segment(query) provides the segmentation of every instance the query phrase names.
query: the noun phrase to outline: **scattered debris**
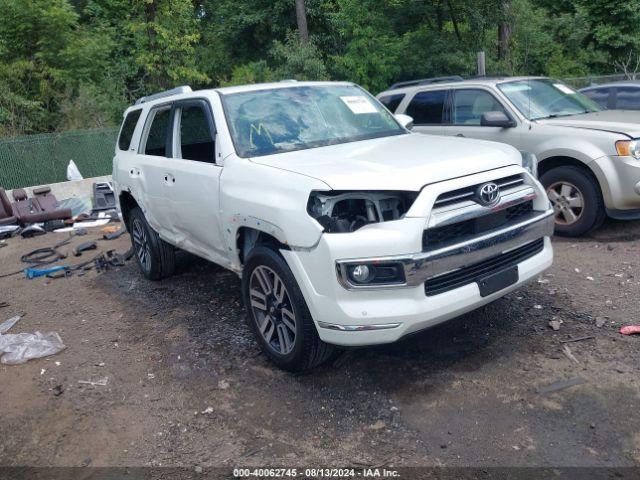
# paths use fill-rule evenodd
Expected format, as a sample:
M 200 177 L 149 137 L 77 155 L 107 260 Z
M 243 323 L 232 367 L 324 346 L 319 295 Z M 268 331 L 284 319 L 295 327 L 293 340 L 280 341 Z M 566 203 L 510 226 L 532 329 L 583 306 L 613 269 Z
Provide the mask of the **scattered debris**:
M 575 357 L 571 351 L 571 349 L 566 345 L 564 345 L 563 348 L 563 352 L 567 358 L 573 361 L 577 364 L 579 364 L 579 362 L 576 357 Z
M 640 334 L 640 325 L 629 325 L 621 328 L 620 331 L 621 334 L 626 335 Z
M 21 319 L 21 315 L 17 315 L 10 318 L 1 324 L 0 325 L 0 334 L 4 334 Z
M 3 301 L 1 302 L 0 303 L 0 308 L 4 308 L 10 306 L 9 303 Z
M 589 336 L 575 337 L 564 340 L 561 340 L 561 343 L 570 343 L 577 342 L 590 339 L 595 339 L 595 337 L 591 335 Z
M 66 348 L 58 334 L 54 332 L 43 334 L 38 331 L 32 334 L 28 333 L 10 334 L 5 333 L 19 321 L 22 316 L 13 316 L 0 325 L 0 362 L 4 364 L 11 365 L 21 364 L 26 362 L 31 359 L 40 358 L 56 354 Z
M 214 410 L 213 407 L 210 406 L 201 412 L 203 414 L 208 414 L 213 413 Z
M 579 268 L 575 268 L 574 270 L 576 273 L 580 273 L 580 269 Z
M 587 275 L 586 280 L 590 281 L 594 281 L 595 280 L 594 277 L 590 276 L 588 276 Z
M 538 394 L 545 394 L 565 389 L 574 386 L 583 384 L 587 382 L 584 378 L 580 377 L 576 377 L 566 380 L 558 380 L 546 386 L 540 387 L 536 390 Z
M 228 389 L 230 386 L 229 382 L 225 380 L 220 380 L 218 383 L 218 388 L 224 390 Z
M 386 427 L 386 423 L 385 422 L 381 420 L 377 420 L 376 422 L 369 426 L 369 429 L 372 430 L 378 430 L 382 429 Z
M 551 281 L 549 279 L 545 278 L 538 278 L 537 282 L 540 284 L 547 284 Z
M 535 304 L 533 308 L 538 310 L 543 309 L 543 306 L 538 304 Z
M 563 324 L 562 320 L 550 320 L 548 324 L 550 328 L 551 328 L 555 331 L 557 331 L 560 329 L 562 322 Z
M 599 328 L 605 325 L 607 320 L 605 317 L 596 317 L 596 326 Z
M 84 384 L 94 386 L 106 386 L 108 382 L 108 377 L 104 377 L 95 381 L 85 380 L 79 380 L 78 383 L 80 384 Z
M 52 390 L 54 396 L 58 397 L 59 396 L 64 392 L 64 389 L 63 385 L 56 385 Z

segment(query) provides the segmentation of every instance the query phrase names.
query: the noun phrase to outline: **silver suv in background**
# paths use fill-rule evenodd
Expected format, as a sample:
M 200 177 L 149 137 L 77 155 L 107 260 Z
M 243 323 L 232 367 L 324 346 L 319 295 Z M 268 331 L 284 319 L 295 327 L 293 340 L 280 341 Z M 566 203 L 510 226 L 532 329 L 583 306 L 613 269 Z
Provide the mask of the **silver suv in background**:
M 414 119 L 414 131 L 430 134 L 483 139 L 506 143 L 537 156 L 539 177 L 555 209 L 556 233 L 569 236 L 579 236 L 597 227 L 607 215 L 617 219 L 640 219 L 640 112 L 601 109 L 596 103 L 557 80 L 541 77 L 506 77 L 463 80 L 458 76 L 441 79 L 427 79 L 397 84 L 377 96 L 393 113 L 409 115 Z

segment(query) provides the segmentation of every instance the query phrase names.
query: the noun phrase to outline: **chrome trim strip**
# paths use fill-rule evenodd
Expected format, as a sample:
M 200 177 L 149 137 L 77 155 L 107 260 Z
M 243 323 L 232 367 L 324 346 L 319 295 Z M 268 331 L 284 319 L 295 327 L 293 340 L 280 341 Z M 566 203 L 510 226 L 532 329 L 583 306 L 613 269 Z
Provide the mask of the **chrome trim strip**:
M 328 323 L 319 321 L 317 325 L 323 328 L 333 330 L 350 332 L 357 331 L 363 331 L 380 330 L 391 329 L 399 327 L 401 323 L 380 324 L 368 325 L 341 325 Z
M 428 279 L 466 267 L 493 256 L 498 255 L 546 236 L 552 236 L 554 229 L 554 212 L 552 208 L 534 217 L 518 223 L 480 236 L 466 241 L 439 249 L 410 255 L 403 255 L 343 260 L 336 261 L 336 267 L 339 283 L 348 290 L 365 290 L 410 287 L 421 285 Z M 401 284 L 353 285 L 347 277 L 347 265 L 367 263 L 394 263 L 401 263 L 405 273 L 405 283 Z
M 474 202 L 465 206 L 449 210 L 437 211 L 430 217 L 427 228 L 428 229 L 460 222 L 490 214 L 524 202 L 538 198 L 535 191 L 532 187 L 528 186 L 523 188 L 503 194 L 497 204 L 491 207 L 486 207 Z

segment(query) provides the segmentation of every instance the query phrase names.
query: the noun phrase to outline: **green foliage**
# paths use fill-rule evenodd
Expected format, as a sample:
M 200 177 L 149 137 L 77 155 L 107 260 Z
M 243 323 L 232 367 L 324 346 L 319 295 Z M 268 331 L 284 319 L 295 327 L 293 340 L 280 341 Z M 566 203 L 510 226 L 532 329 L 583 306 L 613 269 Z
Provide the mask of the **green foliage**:
M 640 49 L 640 0 L 375 0 L 305 0 L 311 40 L 303 43 L 298 37 L 294 2 L 290 0 L 0 0 L 0 136 L 113 125 L 120 122 L 123 109 L 141 95 L 187 83 L 197 88 L 246 83 L 275 81 L 285 78 L 350 80 L 376 93 L 396 81 L 440 75 L 474 75 L 476 52 L 485 50 L 488 74 L 539 74 L 560 77 L 605 73 L 635 65 Z M 508 27 L 507 52 L 498 58 L 498 33 L 501 25 Z

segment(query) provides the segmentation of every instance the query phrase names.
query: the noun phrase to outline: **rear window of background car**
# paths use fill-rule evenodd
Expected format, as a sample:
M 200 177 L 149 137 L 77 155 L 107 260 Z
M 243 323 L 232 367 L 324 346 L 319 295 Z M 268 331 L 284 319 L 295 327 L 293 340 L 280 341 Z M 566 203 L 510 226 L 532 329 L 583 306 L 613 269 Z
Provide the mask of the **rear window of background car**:
M 141 113 L 141 109 L 137 109 L 128 113 L 123 123 L 118 141 L 118 146 L 120 150 L 129 150 L 134 131 L 138 121 Z
M 378 99 L 388 110 L 394 113 L 397 108 L 406 95 L 404 94 L 393 94 L 391 95 L 382 96 Z
M 430 125 L 443 123 L 443 110 L 446 94 L 446 90 L 438 90 L 434 91 L 419 92 L 414 96 L 406 110 L 406 114 L 412 117 L 415 125 Z

